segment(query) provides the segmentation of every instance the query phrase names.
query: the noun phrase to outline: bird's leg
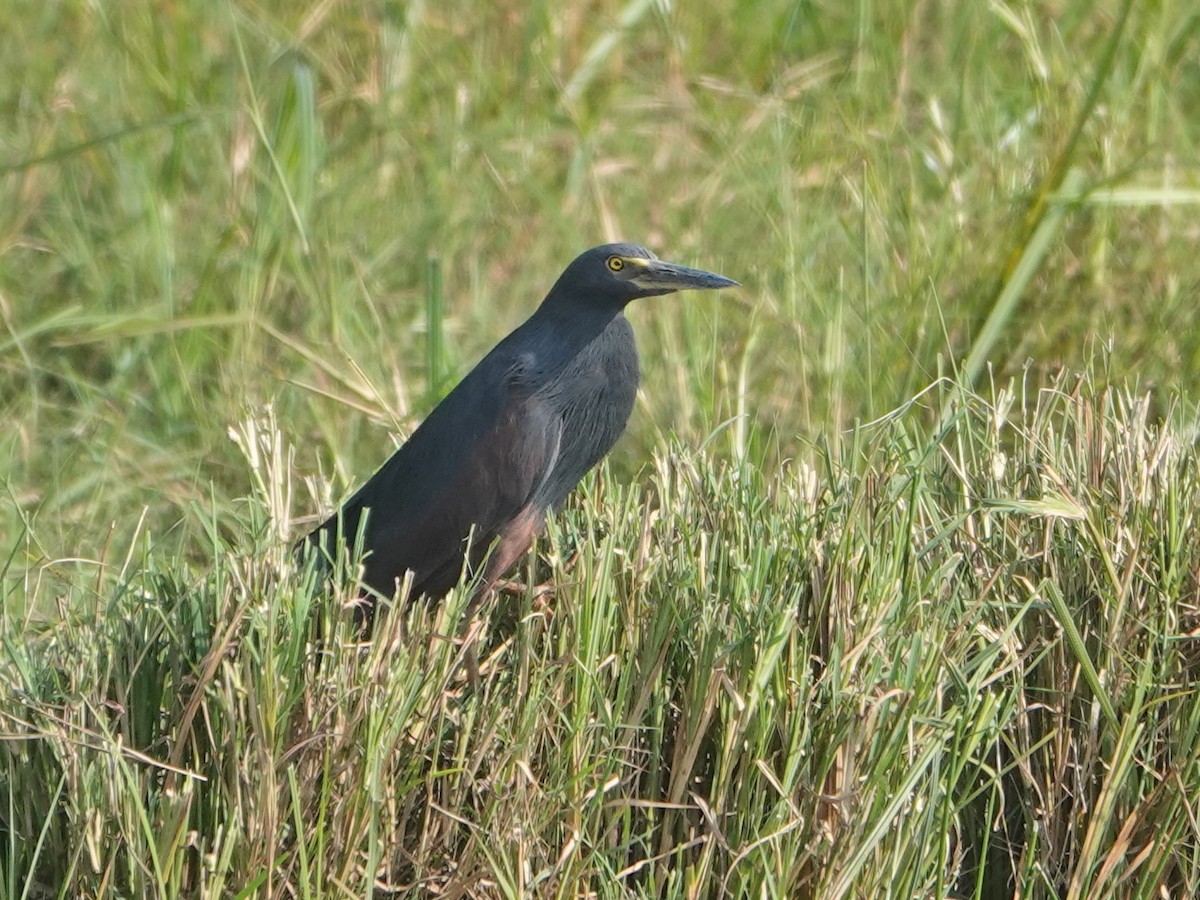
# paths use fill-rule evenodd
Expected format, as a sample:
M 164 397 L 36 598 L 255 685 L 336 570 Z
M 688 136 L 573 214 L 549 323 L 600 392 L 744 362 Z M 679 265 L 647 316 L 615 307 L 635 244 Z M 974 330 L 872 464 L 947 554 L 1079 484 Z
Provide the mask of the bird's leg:
M 482 627 L 475 622 L 480 607 L 487 596 L 494 591 L 505 592 L 500 579 L 528 550 L 544 521 L 542 513 L 532 506 L 527 506 L 502 530 L 501 535 L 488 561 L 483 580 L 473 593 L 464 613 L 460 630 L 463 646 L 463 660 L 466 666 L 469 679 L 473 685 L 478 684 L 479 678 L 477 643 Z
M 555 597 L 557 586 L 552 579 L 530 587 L 527 583 L 511 579 L 502 579 L 497 582 L 496 589 L 498 593 L 510 596 L 524 596 L 531 592 L 533 596 L 533 607 L 540 612 L 550 613 L 549 600 Z M 564 573 L 571 571 L 577 563 L 580 557 L 579 549 L 575 549 L 567 560 L 562 564 L 561 569 Z
M 472 688 L 478 687 L 480 680 L 478 657 L 478 638 L 482 628 L 481 622 L 473 618 L 464 618 L 461 640 L 462 644 L 461 657 L 462 663 L 465 667 L 467 679 Z

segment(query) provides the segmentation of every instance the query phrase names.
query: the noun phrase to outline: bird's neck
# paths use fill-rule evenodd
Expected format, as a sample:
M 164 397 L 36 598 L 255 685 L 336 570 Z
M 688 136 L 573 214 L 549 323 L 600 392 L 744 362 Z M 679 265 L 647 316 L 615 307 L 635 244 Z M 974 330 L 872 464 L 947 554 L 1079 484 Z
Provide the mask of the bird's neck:
M 552 293 L 543 303 L 531 318 L 530 323 L 536 322 L 535 330 L 545 334 L 557 345 L 563 348 L 571 356 L 601 334 L 621 313 L 622 307 L 603 303 L 571 302 L 558 302 Z
M 518 342 L 536 355 L 540 369 L 547 375 L 561 369 L 600 336 L 622 313 L 621 307 L 577 302 L 557 303 L 551 294 L 519 330 L 525 334 Z

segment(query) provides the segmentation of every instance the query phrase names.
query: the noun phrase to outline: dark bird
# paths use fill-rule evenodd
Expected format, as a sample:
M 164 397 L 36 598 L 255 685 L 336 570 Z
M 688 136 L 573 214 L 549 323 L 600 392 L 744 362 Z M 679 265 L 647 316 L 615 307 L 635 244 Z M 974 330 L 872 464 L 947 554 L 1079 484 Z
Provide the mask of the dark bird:
M 628 424 L 641 374 L 633 332 L 622 311 L 631 300 L 689 289 L 717 289 L 739 284 L 722 276 L 661 261 L 641 246 L 619 243 L 592 248 L 571 262 L 531 317 L 506 337 L 449 393 L 391 458 L 332 516 L 306 538 L 328 556 L 339 546 L 352 546 L 362 530 L 366 587 L 391 598 L 409 570 L 413 573 L 411 596 L 440 597 L 458 582 L 465 562 L 470 576 L 487 557 L 486 570 L 474 597 L 479 598 L 523 555 L 542 528 L 547 512 L 559 506 L 584 475 L 607 454 Z

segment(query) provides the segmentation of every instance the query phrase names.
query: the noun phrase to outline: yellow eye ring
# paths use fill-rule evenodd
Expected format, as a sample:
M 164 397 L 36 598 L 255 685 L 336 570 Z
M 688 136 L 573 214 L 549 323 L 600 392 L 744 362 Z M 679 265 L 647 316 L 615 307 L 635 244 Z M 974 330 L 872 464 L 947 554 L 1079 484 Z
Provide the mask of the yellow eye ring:
M 608 268 L 612 271 L 615 272 L 621 271 L 625 265 L 624 261 L 619 257 L 613 256 L 608 258 L 607 263 Z

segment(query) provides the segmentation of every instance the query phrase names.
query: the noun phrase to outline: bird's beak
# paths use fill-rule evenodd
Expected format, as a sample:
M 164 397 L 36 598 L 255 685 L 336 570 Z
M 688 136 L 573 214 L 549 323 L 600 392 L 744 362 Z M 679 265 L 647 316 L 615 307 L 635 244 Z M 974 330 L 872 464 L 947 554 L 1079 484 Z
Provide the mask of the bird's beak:
M 740 286 L 738 282 L 718 274 L 691 268 L 655 259 L 628 259 L 642 270 L 628 280 L 641 289 L 664 293 L 681 290 L 693 289 L 700 290 Z

